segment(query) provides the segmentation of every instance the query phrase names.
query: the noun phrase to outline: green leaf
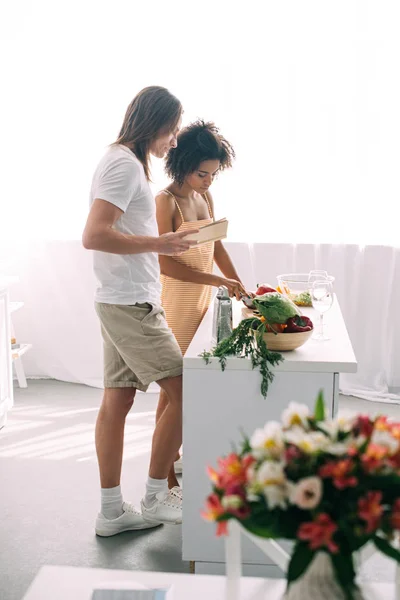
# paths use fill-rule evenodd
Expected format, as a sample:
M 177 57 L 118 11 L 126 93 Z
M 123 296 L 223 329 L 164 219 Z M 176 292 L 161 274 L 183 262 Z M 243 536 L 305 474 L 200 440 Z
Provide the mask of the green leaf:
M 324 399 L 323 390 L 320 390 L 320 391 L 317 398 L 315 406 L 315 418 L 316 422 L 324 421 L 325 419 L 325 410 Z
M 269 527 L 265 526 L 257 525 L 253 523 L 245 521 L 242 521 L 241 523 L 243 527 L 251 533 L 265 539 L 275 537 L 275 534 Z
M 303 543 L 297 543 L 294 549 L 288 568 L 287 579 L 289 584 L 295 581 L 305 573 L 316 553 L 310 549 L 307 544 Z
M 400 551 L 393 547 L 388 541 L 383 538 L 376 535 L 373 537 L 373 541 L 378 550 L 380 550 L 382 553 L 400 563 Z
M 353 593 L 356 589 L 355 582 L 355 573 L 352 554 L 348 555 L 347 553 L 330 554 L 336 576 L 339 583 L 347 600 L 353 600 Z

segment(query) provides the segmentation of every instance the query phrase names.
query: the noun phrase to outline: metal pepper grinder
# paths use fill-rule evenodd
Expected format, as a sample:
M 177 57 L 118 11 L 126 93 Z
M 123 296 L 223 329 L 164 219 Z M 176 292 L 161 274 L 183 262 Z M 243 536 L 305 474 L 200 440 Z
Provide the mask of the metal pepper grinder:
M 232 302 L 228 290 L 225 286 L 220 286 L 218 290 L 214 303 L 213 327 L 212 338 L 213 344 L 215 345 L 231 335 L 233 327 L 232 316 Z

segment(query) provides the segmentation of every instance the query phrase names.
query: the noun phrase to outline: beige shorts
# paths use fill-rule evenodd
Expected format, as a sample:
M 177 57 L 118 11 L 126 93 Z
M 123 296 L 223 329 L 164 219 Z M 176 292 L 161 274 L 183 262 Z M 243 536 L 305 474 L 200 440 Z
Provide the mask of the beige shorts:
M 104 344 L 104 386 L 108 388 L 133 387 L 145 392 L 150 383 L 169 377 L 174 377 L 182 374 L 183 361 L 181 352 L 177 342 L 172 332 L 168 327 L 163 309 L 159 306 L 154 306 L 147 303 L 130 306 L 99 303 L 94 304 L 101 323 L 101 327 Z

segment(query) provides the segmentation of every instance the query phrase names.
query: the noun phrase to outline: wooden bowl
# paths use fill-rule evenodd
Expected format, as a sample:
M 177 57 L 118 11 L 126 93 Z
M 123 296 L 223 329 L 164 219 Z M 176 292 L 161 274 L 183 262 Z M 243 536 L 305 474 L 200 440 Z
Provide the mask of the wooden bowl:
M 286 333 L 278 333 L 276 334 L 268 332 L 263 334 L 263 338 L 266 343 L 268 349 L 276 351 L 290 351 L 295 349 L 303 345 L 313 334 L 313 330 L 304 332 Z
M 292 333 L 279 333 L 275 334 L 271 332 L 264 333 L 263 338 L 266 343 L 269 350 L 278 351 L 291 351 L 303 345 L 312 335 L 314 330 L 309 330 L 311 331 Z M 243 307 L 242 312 L 243 318 L 253 317 L 258 318 L 258 316 L 254 315 L 254 311 L 251 309 Z

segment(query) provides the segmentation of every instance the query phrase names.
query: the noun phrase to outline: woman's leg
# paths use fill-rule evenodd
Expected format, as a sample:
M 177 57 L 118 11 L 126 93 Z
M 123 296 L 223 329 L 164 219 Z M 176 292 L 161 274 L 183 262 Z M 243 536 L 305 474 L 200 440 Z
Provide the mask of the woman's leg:
M 161 388 L 160 393 L 159 400 L 156 413 L 156 424 L 159 420 L 167 407 L 169 402 L 167 394 L 165 390 Z M 169 489 L 176 486 L 179 486 L 179 483 L 177 479 L 175 473 L 174 466 L 172 463 L 168 476 L 168 485 Z M 175 460 L 179 459 L 180 456 L 178 451 L 177 457 L 176 455 Z

